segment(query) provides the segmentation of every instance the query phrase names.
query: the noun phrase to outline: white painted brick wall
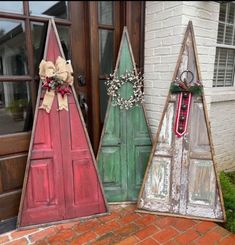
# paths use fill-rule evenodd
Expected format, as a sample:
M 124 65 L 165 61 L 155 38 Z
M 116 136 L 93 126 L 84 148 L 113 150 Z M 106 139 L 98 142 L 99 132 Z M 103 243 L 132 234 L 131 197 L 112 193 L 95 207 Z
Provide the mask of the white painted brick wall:
M 235 165 L 235 138 L 234 134 L 235 130 L 235 101 L 223 103 L 211 103 L 211 98 L 209 92 L 212 88 L 212 84 L 216 46 L 219 11 L 219 3 L 212 1 L 147 1 L 146 4 L 145 18 L 146 22 L 145 29 L 145 93 L 146 97 L 145 104 L 150 125 L 153 137 L 155 136 L 162 113 L 175 67 L 185 31 L 189 20 L 192 20 L 194 28 L 199 60 L 205 92 L 207 104 L 209 111 L 209 115 L 212 127 L 212 131 L 215 148 L 216 158 L 220 169 L 225 169 L 232 165 Z M 227 110 L 232 109 L 231 115 L 221 116 L 219 112 L 223 107 Z M 224 123 L 225 118 L 227 120 L 225 125 Z M 232 123 L 234 127 L 230 127 Z
M 218 164 L 219 169 L 235 169 L 235 112 L 235 101 L 227 101 L 225 102 L 220 102 L 212 103 L 211 108 L 211 123 L 213 135 L 213 140 L 215 148 L 216 156 L 216 160 Z

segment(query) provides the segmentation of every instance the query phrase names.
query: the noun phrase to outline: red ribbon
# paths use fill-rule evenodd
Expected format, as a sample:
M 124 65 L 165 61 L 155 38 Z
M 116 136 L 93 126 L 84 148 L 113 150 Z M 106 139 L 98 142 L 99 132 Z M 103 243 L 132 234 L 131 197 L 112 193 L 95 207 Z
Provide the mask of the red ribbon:
M 192 94 L 187 92 L 181 92 L 178 96 L 178 100 L 177 111 L 176 115 L 174 128 L 175 134 L 179 137 L 181 137 L 186 133 L 187 129 L 188 122 L 191 104 L 192 98 Z

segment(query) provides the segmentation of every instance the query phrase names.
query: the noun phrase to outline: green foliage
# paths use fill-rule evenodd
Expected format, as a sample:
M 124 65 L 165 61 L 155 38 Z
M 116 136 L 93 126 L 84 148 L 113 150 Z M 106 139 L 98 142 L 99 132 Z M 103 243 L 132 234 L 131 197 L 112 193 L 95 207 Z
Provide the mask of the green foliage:
M 24 110 L 27 105 L 28 101 L 25 99 L 19 99 L 17 100 L 12 100 L 8 107 L 6 108 L 8 112 L 9 111 L 13 113 L 20 112 L 22 112 Z
M 227 221 L 224 226 L 226 229 L 234 233 L 235 233 L 235 182 L 234 184 L 235 178 L 235 173 L 229 173 L 221 172 L 220 177 L 221 185 L 223 194 L 225 209 L 226 211 Z
M 188 88 L 188 92 L 190 92 L 194 95 L 200 96 L 202 93 L 202 86 L 200 86 L 194 85 L 196 86 L 192 86 Z M 181 87 L 176 83 L 172 82 L 174 83 L 171 83 L 170 90 L 171 93 L 176 93 L 185 92 L 186 90 Z

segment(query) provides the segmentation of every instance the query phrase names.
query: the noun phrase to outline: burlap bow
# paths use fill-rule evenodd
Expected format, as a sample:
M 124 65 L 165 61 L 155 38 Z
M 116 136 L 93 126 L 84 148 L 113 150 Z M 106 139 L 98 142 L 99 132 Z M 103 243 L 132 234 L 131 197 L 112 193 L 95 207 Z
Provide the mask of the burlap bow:
M 73 75 L 72 77 L 73 70 L 70 62 L 67 62 L 66 60 L 59 56 L 56 61 L 55 65 L 52 63 L 54 62 L 42 60 L 39 66 L 39 74 L 41 79 L 45 82 L 47 77 L 48 78 L 55 77 L 55 76 L 66 83 L 72 86 L 73 82 Z M 39 108 L 44 109 L 49 113 L 51 109 L 55 94 L 55 90 L 51 89 L 46 91 L 42 104 Z M 59 107 L 58 110 L 62 110 L 64 109 L 68 111 L 68 101 L 66 93 L 63 97 L 60 93 L 57 93 L 58 103 Z

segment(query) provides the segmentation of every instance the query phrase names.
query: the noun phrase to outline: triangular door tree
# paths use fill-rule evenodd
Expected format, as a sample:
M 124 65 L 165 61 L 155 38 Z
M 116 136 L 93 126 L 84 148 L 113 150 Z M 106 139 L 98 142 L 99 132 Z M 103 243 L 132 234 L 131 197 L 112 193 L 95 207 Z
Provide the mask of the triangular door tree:
M 203 89 L 201 81 L 201 77 L 192 22 L 190 21 L 188 25 L 174 74 L 173 79 L 169 93 L 150 156 L 144 179 L 138 201 L 138 209 L 137 211 L 194 218 L 208 220 L 225 221 L 225 215 L 223 201 L 220 184 L 216 170 L 211 134 Z
M 142 182 L 149 154 L 151 150 L 151 140 L 143 106 L 140 102 L 143 95 L 140 82 L 141 79 L 136 70 L 134 59 L 127 30 L 125 26 L 124 28 L 114 74 L 111 75 L 114 86 L 113 87 L 108 79 L 109 85 L 108 94 L 111 95 L 112 91 L 117 96 L 110 96 L 108 104 L 105 120 L 97 157 L 98 166 L 103 183 L 107 199 L 110 202 L 136 201 Z M 119 83 L 114 84 L 118 79 Z
M 45 89 L 41 89 L 43 83 L 40 82 L 30 146 L 25 175 L 17 225 L 20 227 L 38 226 L 46 223 L 55 223 L 66 220 L 96 215 L 107 212 L 107 207 L 101 184 L 96 167 L 95 160 L 76 95 L 73 85 L 71 88 L 71 94 L 67 95 L 67 104 L 68 110 L 57 110 L 60 106 L 59 99 L 59 93 L 55 94 L 49 114 L 46 110 L 41 109 L 45 95 Z M 59 55 L 64 61 L 64 56 L 63 52 L 54 21 L 49 19 L 47 36 L 44 54 L 44 60 L 57 64 Z M 61 75 L 68 63 L 63 68 L 61 64 L 56 65 L 58 75 Z M 48 71 L 53 68 L 50 62 L 49 62 Z

